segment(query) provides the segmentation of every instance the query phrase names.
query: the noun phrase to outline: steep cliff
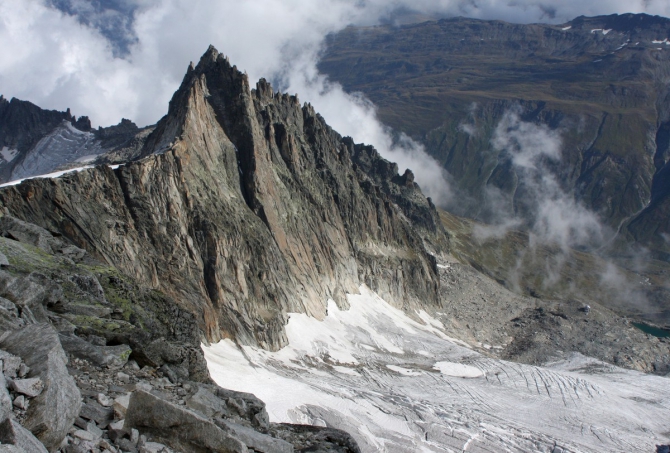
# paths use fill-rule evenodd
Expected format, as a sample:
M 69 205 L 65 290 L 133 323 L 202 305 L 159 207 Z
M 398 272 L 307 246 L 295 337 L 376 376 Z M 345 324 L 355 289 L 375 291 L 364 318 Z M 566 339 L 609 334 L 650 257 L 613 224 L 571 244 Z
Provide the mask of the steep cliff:
M 289 312 L 299 312 L 323 319 L 329 297 L 346 307 L 345 293 L 355 293 L 363 282 L 399 308 L 438 304 L 439 279 L 434 255 L 447 251 L 448 241 L 433 204 L 422 195 L 410 172 L 399 177 L 397 166 L 382 159 L 372 147 L 358 145 L 332 131 L 310 105 L 300 106 L 297 98 L 276 92 L 262 79 L 252 91 L 247 78 L 211 47 L 195 67 L 191 66 L 170 103 L 169 111 L 146 140 L 140 159 L 114 169 L 105 165 L 52 180 L 34 179 L 0 190 L 0 201 L 15 216 L 59 233 L 132 277 L 172 296 L 197 317 L 208 341 L 234 336 L 238 342 L 276 349 L 286 344 L 283 328 Z

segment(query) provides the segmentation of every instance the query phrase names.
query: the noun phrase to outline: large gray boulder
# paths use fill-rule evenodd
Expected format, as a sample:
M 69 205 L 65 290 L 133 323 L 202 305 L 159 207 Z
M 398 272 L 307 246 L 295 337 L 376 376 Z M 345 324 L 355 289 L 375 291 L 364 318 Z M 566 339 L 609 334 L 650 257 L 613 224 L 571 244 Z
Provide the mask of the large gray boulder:
M 213 393 L 203 386 L 198 386 L 197 391 L 186 400 L 186 405 L 191 409 L 204 415 L 209 418 L 220 416 L 229 416 L 229 412 L 225 401 L 222 400 Z
M 24 311 L 30 312 L 30 319 L 25 320 L 29 323 L 35 320 L 38 322 L 49 322 L 44 305 L 58 301 L 62 295 L 62 289 L 46 276 L 38 272 L 33 272 L 26 276 L 15 276 L 4 270 L 0 270 L 0 296 L 7 299 L 17 306 L 23 318 Z
M 12 401 L 10 396 L 7 390 L 7 383 L 4 376 L 2 372 L 2 359 L 0 356 L 0 421 L 4 420 L 8 415 L 12 413 Z
M 81 395 L 73 379 L 69 374 L 66 367 L 67 358 L 62 348 L 56 331 L 47 323 L 29 325 L 19 330 L 7 332 L 0 337 L 0 348 L 20 357 L 31 368 L 28 377 L 39 377 L 44 384 L 44 389 L 41 394 L 32 400 L 28 410 L 24 426 L 32 432 L 50 451 L 57 448 L 73 424 L 76 417 L 79 413 L 81 405 Z
M 47 450 L 43 444 L 29 431 L 20 425 L 17 421 L 12 418 L 6 418 L 0 425 L 0 443 L 5 444 L 10 444 L 21 449 L 27 453 L 47 453 Z
M 131 397 L 123 429 L 129 430 L 134 428 L 177 450 L 190 452 L 203 453 L 210 451 L 224 453 L 248 453 L 247 446 L 240 440 L 232 435 L 232 433 L 226 432 L 204 417 L 191 411 L 169 402 L 142 390 L 136 390 Z
M 66 335 L 60 334 L 59 336 L 63 349 L 67 351 L 72 356 L 89 361 L 96 366 L 103 366 L 114 369 L 123 367 L 127 362 L 131 352 L 131 348 L 127 345 L 105 346 L 95 345 L 74 335 Z
M 235 437 L 239 439 L 246 444 L 248 448 L 252 449 L 257 452 L 266 453 L 293 453 L 294 449 L 293 445 L 281 439 L 274 438 L 247 427 L 222 419 L 217 419 L 214 423 L 226 432 L 230 433 Z
M 61 242 L 54 238 L 52 234 L 43 228 L 38 226 L 18 219 L 9 215 L 3 215 L 0 219 L 0 235 L 24 243 L 32 245 L 39 248 L 48 253 L 52 254 L 57 249 Z

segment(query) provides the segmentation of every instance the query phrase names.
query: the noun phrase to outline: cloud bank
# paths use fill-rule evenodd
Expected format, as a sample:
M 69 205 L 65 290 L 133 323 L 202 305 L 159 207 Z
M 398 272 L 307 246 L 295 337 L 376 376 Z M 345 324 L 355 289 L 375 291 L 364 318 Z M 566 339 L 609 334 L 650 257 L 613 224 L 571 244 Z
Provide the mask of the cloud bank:
M 430 15 L 447 16 L 461 15 L 486 19 L 500 19 L 518 22 L 562 22 L 581 14 L 587 15 L 632 12 L 670 15 L 670 6 L 663 0 L 619 1 L 615 0 L 567 1 L 558 6 L 547 0 L 394 0 L 325 0 L 317 2 L 306 0 L 204 1 L 170 0 L 0 0 L 0 43 L 11 52 L 0 53 L 0 92 L 6 96 L 29 100 L 45 108 L 63 110 L 69 106 L 76 115 L 88 115 L 96 125 L 116 124 L 123 116 L 143 125 L 155 123 L 166 111 L 168 101 L 178 86 L 189 61 L 198 59 L 209 44 L 213 44 L 251 77 L 251 81 L 265 76 L 282 90 L 299 94 L 301 100 L 311 102 L 335 129 L 359 142 L 372 143 L 385 156 L 414 171 L 420 184 L 440 204 L 449 198 L 448 186 L 438 165 L 416 144 L 406 138 L 395 140 L 377 120 L 374 107 L 362 97 L 346 95 L 339 85 L 330 83 L 316 71 L 316 64 L 325 36 L 350 24 L 373 24 L 389 20 L 395 11 L 403 8 Z

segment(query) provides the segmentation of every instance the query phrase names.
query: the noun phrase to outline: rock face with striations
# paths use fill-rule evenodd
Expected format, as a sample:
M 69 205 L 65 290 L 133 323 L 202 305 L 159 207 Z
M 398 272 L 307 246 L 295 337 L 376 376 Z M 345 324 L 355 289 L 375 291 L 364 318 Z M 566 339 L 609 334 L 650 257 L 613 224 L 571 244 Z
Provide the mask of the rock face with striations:
M 363 283 L 397 306 L 437 305 L 439 280 L 434 256 L 448 249 L 448 239 L 431 201 L 424 197 L 409 172 L 399 177 L 397 166 L 382 159 L 372 147 L 357 145 L 333 131 L 309 105 L 300 106 L 297 98 L 276 92 L 262 79 L 252 91 L 247 78 L 211 47 L 196 67 L 190 67 L 166 114 L 146 141 L 140 159 L 113 170 L 104 166 L 52 180 L 33 179 L 0 191 L 0 201 L 15 216 L 61 234 L 96 257 L 182 302 L 182 306 L 197 316 L 207 339 L 213 341 L 232 336 L 242 343 L 276 349 L 287 343 L 283 329 L 289 312 L 301 312 L 322 319 L 329 297 L 345 307 L 345 293 L 355 293 Z

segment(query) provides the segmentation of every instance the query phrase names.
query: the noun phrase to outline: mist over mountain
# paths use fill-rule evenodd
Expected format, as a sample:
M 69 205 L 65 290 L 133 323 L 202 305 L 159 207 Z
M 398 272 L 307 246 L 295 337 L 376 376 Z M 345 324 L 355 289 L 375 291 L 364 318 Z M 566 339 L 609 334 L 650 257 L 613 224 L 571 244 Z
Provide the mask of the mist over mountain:
M 501 259 L 508 267 L 503 279 L 511 287 L 526 293 L 564 295 L 584 298 L 592 289 L 572 284 L 574 291 L 556 290 L 556 281 L 568 288 L 572 279 L 565 267 L 573 250 L 587 251 L 616 260 L 590 285 L 602 286 L 601 299 L 636 310 L 640 307 L 658 322 L 666 322 L 667 271 L 661 271 L 668 256 L 666 169 L 667 78 L 670 65 L 667 44 L 670 33 L 670 20 L 657 16 L 627 14 L 576 19 L 560 25 L 525 25 L 457 18 L 398 27 L 388 26 L 349 29 L 331 36 L 319 68 L 350 92 L 362 92 L 378 106 L 378 116 L 385 124 L 417 141 L 449 174 L 451 198 L 444 206 L 451 212 L 488 224 L 476 226 L 472 233 L 481 245 L 495 242 L 514 229 L 530 232 L 526 255 Z M 621 267 L 637 272 L 646 268 L 661 278 L 652 291 L 638 285 L 649 276 L 629 278 Z M 532 283 L 524 276 L 540 262 L 547 278 L 541 283 Z M 546 245 L 555 250 L 550 263 L 538 248 Z M 619 286 L 622 297 L 606 295 L 613 283 Z

